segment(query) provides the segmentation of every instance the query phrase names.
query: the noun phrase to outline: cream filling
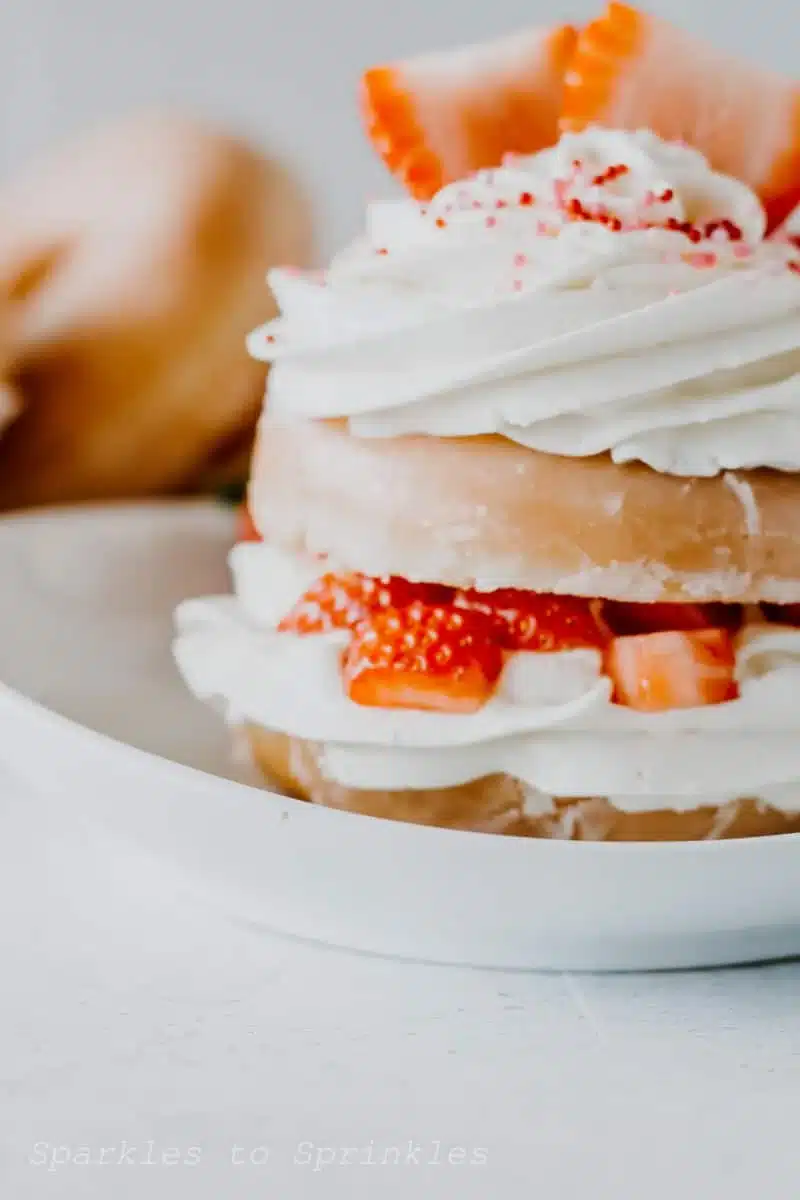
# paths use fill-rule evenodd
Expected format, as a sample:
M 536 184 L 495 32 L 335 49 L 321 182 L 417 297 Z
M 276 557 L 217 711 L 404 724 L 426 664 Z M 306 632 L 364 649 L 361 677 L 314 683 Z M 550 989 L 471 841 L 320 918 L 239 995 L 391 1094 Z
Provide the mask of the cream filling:
M 273 271 L 270 281 L 282 311 L 279 319 L 251 334 L 251 354 L 270 362 L 270 419 L 346 417 L 359 437 L 392 437 L 410 433 L 460 437 L 496 432 L 531 448 L 560 455 L 589 456 L 608 450 L 616 461 L 641 460 L 660 472 L 696 477 L 761 466 L 800 471 L 800 276 L 786 268 L 798 252 L 786 244 L 764 239 L 765 217 L 758 199 L 745 185 L 714 172 L 700 153 L 652 135 L 595 129 L 563 137 L 557 147 L 445 188 L 425 207 L 407 199 L 370 207 L 363 239 L 334 260 L 325 276 Z M 681 233 L 646 224 L 733 220 L 743 237 L 733 242 L 717 234 L 695 246 Z M 591 210 L 602 204 L 624 223 L 621 232 L 566 216 L 562 192 Z M 629 165 L 629 171 L 611 185 L 594 186 L 596 175 L 617 162 Z
M 345 786 L 389 790 L 451 786 L 500 772 L 516 776 L 541 797 L 606 797 L 626 811 L 683 810 L 749 797 L 788 811 L 800 811 L 800 725 L 796 700 L 800 686 L 800 631 L 782 626 L 750 626 L 740 635 L 737 656 L 740 699 L 721 705 L 646 715 L 613 704 L 597 651 L 579 650 L 551 654 L 521 653 L 510 657 L 495 695 L 477 714 L 460 715 L 368 708 L 352 704 L 342 689 L 338 663 L 344 635 L 297 636 L 275 632 L 275 624 L 319 571 L 319 564 L 303 563 L 263 545 L 239 545 L 230 556 L 238 597 L 213 597 L 187 601 L 177 611 L 176 661 L 190 689 L 201 699 L 221 701 L 232 725 L 246 721 L 322 745 L 324 775 Z

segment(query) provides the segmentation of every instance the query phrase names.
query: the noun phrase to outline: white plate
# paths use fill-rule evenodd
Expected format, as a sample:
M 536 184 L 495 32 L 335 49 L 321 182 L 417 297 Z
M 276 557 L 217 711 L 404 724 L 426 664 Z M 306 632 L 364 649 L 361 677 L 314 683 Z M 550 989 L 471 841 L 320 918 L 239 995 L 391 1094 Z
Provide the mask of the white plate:
M 624 845 L 540 841 L 427 829 L 317 808 L 236 782 L 227 733 L 213 714 L 186 695 L 170 659 L 171 612 L 179 598 L 228 588 L 224 558 L 231 534 L 230 515 L 212 505 L 178 504 L 78 510 L 0 521 L 0 680 L 0 773 L 57 794 L 76 811 L 171 862 L 186 880 L 237 916 L 315 940 L 396 956 L 489 966 L 608 970 L 710 965 L 800 954 L 800 835 L 729 842 Z

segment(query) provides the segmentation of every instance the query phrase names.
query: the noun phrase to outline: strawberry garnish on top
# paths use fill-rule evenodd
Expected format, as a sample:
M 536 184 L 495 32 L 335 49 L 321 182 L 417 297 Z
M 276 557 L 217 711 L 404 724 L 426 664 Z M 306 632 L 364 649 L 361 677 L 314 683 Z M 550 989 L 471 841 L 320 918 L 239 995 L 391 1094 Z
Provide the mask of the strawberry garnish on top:
M 601 648 L 608 639 L 608 632 L 598 615 L 598 604 L 583 597 L 564 596 L 507 588 L 488 592 L 465 590 L 458 594 L 456 603 L 472 611 L 479 611 L 491 617 L 495 628 L 495 634 L 503 648 L 512 651 L 542 651 L 549 652 L 579 648 Z
M 489 698 L 502 669 L 503 655 L 500 645 L 494 640 L 492 620 L 483 614 L 416 601 L 406 608 L 374 611 L 357 627 L 343 659 L 343 680 L 350 699 L 364 706 L 419 709 L 462 714 L 477 711 Z
M 735 651 L 731 634 L 725 629 L 702 629 L 704 630 L 660 632 L 614 638 L 606 651 L 605 668 L 614 685 L 614 701 L 631 708 L 652 712 L 722 703 L 737 698 L 738 690 L 735 680 Z
M 507 153 L 530 154 L 556 143 L 565 76 L 577 34 L 570 25 L 549 29 L 532 29 L 485 44 L 430 54 L 402 62 L 374 67 L 365 73 L 362 83 L 362 109 L 369 138 L 389 169 L 416 199 L 427 200 L 446 184 L 480 169 L 499 165 Z
M 603 16 L 587 25 L 579 34 L 564 93 L 561 128 L 575 132 L 593 124 L 626 130 L 650 129 L 665 140 L 683 141 L 703 153 L 714 169 L 747 183 L 760 197 L 767 211 L 769 229 L 778 227 L 800 200 L 800 85 L 713 49 L 662 20 L 612 0 Z

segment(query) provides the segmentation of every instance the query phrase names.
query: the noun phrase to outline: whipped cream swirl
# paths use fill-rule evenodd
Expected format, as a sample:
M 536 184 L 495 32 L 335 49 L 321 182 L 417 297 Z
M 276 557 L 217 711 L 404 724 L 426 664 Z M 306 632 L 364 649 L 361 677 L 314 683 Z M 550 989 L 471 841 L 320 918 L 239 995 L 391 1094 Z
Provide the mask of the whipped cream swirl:
M 544 452 L 583 457 L 607 451 L 618 461 L 642 460 L 658 471 L 689 476 L 762 466 L 800 471 L 800 278 L 792 245 L 765 239 L 765 216 L 757 197 L 742 183 L 714 172 L 700 153 L 647 132 L 629 133 L 596 129 L 564 136 L 556 147 L 445 188 L 425 207 L 409 199 L 369 207 L 366 233 L 321 275 L 274 271 L 269 278 L 283 315 L 252 334 L 247 345 L 255 357 L 274 363 L 270 378 L 271 419 L 346 417 L 359 436 L 383 437 L 411 433 L 461 437 L 494 432 Z

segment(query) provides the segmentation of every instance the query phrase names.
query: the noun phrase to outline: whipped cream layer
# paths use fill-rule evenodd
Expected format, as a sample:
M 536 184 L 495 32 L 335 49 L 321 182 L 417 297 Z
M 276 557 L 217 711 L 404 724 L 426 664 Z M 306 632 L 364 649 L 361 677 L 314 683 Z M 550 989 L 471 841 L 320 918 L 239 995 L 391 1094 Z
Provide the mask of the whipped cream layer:
M 246 721 L 322 745 L 324 775 L 345 786 L 389 790 L 456 785 L 498 772 L 510 773 L 545 797 L 606 797 L 623 810 L 691 809 L 746 797 L 760 799 L 784 811 L 800 811 L 800 724 L 796 699 L 800 685 L 800 630 L 779 626 L 751 626 L 740 635 L 737 659 L 741 698 L 722 705 L 646 715 L 611 703 L 609 680 L 602 675 L 600 654 L 592 650 L 516 654 L 509 659 L 496 694 L 477 714 L 461 715 L 369 708 L 353 704 L 343 691 L 338 662 L 345 635 L 296 636 L 275 631 L 275 624 L 320 568 L 261 545 L 241 545 L 230 557 L 239 596 L 187 600 L 177 611 L 176 661 L 190 689 L 200 698 L 221 701 L 232 725 Z
M 273 363 L 269 387 L 271 419 L 346 417 L 357 436 L 386 437 L 409 433 L 461 436 L 495 432 L 543 452 L 581 457 L 609 450 L 617 461 L 641 460 L 661 472 L 687 476 L 763 466 L 800 471 L 800 276 L 787 266 L 799 253 L 787 243 L 764 240 L 765 215 L 756 195 L 736 180 L 714 173 L 700 153 L 645 132 L 627 133 L 595 129 L 563 137 L 557 147 L 445 188 L 425 207 L 409 199 L 369 207 L 365 235 L 322 274 L 270 273 L 282 316 L 251 334 L 248 345 L 253 356 Z M 667 225 L 669 221 L 719 227 L 697 244 Z M 574 219 L 576 204 L 582 213 L 602 213 L 604 221 Z M 628 167 L 623 175 L 596 182 L 619 163 Z

